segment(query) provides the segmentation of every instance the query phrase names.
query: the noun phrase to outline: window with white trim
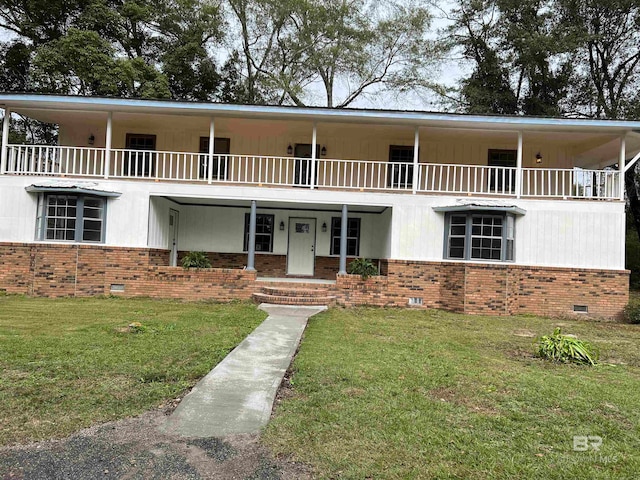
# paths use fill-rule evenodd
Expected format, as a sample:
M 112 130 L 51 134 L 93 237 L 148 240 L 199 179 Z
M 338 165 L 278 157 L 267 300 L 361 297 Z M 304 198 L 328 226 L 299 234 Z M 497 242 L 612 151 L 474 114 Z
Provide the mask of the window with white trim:
M 85 195 L 46 194 L 40 196 L 38 202 L 37 229 L 36 236 L 37 240 L 58 241 L 71 241 L 99 243 L 104 241 L 105 198 Z
M 448 213 L 446 219 L 445 258 L 450 259 L 492 261 L 514 261 L 515 216 L 510 213 L 503 213 L 471 212 L 469 213 Z

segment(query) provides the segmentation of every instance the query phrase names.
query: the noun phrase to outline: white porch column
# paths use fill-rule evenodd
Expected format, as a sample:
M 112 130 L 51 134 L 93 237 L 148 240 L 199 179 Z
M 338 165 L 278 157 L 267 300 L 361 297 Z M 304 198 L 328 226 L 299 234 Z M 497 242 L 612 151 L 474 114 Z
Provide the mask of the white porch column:
M 110 173 L 111 154 L 112 142 L 112 112 L 108 112 L 107 123 L 106 127 L 105 150 L 105 159 L 104 178 L 108 180 Z
M 347 237 L 348 215 L 348 206 L 345 204 L 343 204 L 342 209 L 341 219 L 340 238 L 340 249 L 339 266 L 339 270 L 338 274 L 343 275 L 347 273 L 346 268 L 347 246 Z
M 623 201 L 625 200 L 625 173 L 626 151 L 626 137 L 624 134 L 620 139 L 619 164 L 619 188 L 620 200 Z
M 215 141 L 215 121 L 213 117 L 210 119 L 209 138 L 208 158 L 207 167 L 207 174 L 208 184 L 212 184 L 213 174 L 213 168 Z
M 256 229 L 256 221 L 257 217 L 256 210 L 257 206 L 255 200 L 252 200 L 251 203 L 250 216 L 249 229 L 248 250 L 247 271 L 255 271 L 255 251 Z
M 419 127 L 415 126 L 414 141 L 413 164 L 412 192 L 413 194 L 417 193 L 419 174 Z
M 516 198 L 521 198 L 522 192 L 522 181 L 523 177 L 522 173 L 523 151 L 523 136 L 521 131 L 519 131 L 518 134 L 517 152 L 516 179 L 515 185 L 516 191 Z
M 5 107 L 3 126 L 2 133 L 2 149 L 0 153 L 1 156 L 0 161 L 0 175 L 5 173 L 8 165 L 8 144 L 9 130 L 11 115 L 11 111 L 9 107 Z
M 316 159 L 317 151 L 316 147 L 317 139 L 317 122 L 314 121 L 313 125 L 312 140 L 311 164 L 310 183 L 312 191 L 315 187 L 315 181 Z

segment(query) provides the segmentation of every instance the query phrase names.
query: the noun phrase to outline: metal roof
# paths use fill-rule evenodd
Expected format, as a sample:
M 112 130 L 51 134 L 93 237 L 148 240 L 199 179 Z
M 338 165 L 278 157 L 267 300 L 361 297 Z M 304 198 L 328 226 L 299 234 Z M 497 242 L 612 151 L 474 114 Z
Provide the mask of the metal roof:
M 510 130 L 526 129 L 555 130 L 571 129 L 609 131 L 623 131 L 640 130 L 640 120 L 618 120 L 487 115 L 481 115 L 403 110 L 384 110 L 348 108 L 340 109 L 320 107 L 270 106 L 160 100 L 129 99 L 119 98 L 10 93 L 0 93 L 0 106 L 7 106 L 13 109 L 31 109 L 106 112 L 128 112 L 156 114 L 170 114 L 200 116 L 243 117 L 266 119 L 292 119 L 334 122 L 384 123 L 420 126 L 438 126 L 458 128 L 486 128 Z

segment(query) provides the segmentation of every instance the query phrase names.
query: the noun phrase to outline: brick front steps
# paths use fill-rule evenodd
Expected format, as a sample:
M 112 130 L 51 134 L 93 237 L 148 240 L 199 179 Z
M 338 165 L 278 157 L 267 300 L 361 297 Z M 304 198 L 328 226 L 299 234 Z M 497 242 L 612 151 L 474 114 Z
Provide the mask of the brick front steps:
M 330 305 L 335 303 L 336 296 L 330 295 L 325 287 L 318 285 L 311 286 L 307 285 L 302 286 L 294 284 L 295 287 L 290 284 L 276 284 L 268 286 L 262 286 L 259 292 L 253 293 L 253 298 L 256 302 L 283 305 L 292 305 L 311 306 Z

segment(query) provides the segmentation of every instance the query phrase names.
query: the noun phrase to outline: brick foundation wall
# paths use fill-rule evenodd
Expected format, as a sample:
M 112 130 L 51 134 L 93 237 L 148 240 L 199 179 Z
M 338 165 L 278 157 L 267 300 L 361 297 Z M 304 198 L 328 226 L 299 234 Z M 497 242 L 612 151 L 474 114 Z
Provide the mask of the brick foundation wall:
M 435 308 L 472 314 L 508 315 L 525 313 L 549 316 L 573 315 L 573 305 L 587 305 L 589 317 L 618 318 L 628 300 L 629 272 L 602 270 L 520 266 L 516 265 L 382 260 L 381 270 L 385 275 L 364 280 L 354 275 L 337 276 L 336 285 L 319 285 L 329 295 L 335 296 L 338 304 L 346 306 L 365 305 L 406 307 L 410 297 L 422 298 L 424 308 Z M 246 259 L 245 254 L 212 254 L 215 268 L 202 270 L 185 270 L 180 267 L 168 267 L 169 254 L 168 250 L 120 248 L 92 245 L 0 243 L 0 290 L 12 293 L 51 297 L 108 295 L 141 296 L 195 300 L 211 299 L 221 301 L 250 298 L 257 290 L 255 282 L 257 276 L 285 277 L 286 259 L 283 255 L 256 255 L 257 273 L 243 270 Z M 335 278 L 338 259 L 333 257 L 316 257 L 317 278 Z M 124 285 L 124 292 L 112 291 L 112 285 Z
M 473 314 L 500 315 L 533 314 L 548 316 L 561 316 L 574 315 L 573 305 L 587 305 L 589 316 L 600 318 L 619 319 L 629 298 L 629 272 L 588 269 L 575 269 L 548 267 L 534 267 L 499 264 L 494 265 L 446 262 L 422 262 L 387 260 L 385 264 L 386 276 L 371 278 L 365 281 L 354 275 L 338 276 L 335 290 L 338 303 L 345 306 L 368 305 L 406 307 L 410 297 L 422 298 L 424 307 Z
M 0 244 L 0 289 L 9 293 L 51 297 L 82 297 L 100 295 L 146 296 L 156 298 L 178 298 L 188 300 L 206 300 L 230 301 L 236 299 L 249 299 L 253 293 L 256 273 L 240 270 L 219 268 L 198 270 L 167 266 L 169 259 L 169 252 L 165 250 L 110 247 L 94 245 L 42 244 Z M 124 292 L 112 291 L 111 285 L 124 285 Z
M 286 255 L 269 254 L 263 254 L 257 253 L 255 257 L 255 267 L 260 277 L 271 277 L 278 278 L 293 277 L 287 274 L 287 259 Z M 247 262 L 247 254 L 209 252 L 205 252 L 211 263 L 214 268 L 222 268 L 241 269 L 245 267 Z M 325 257 L 317 256 L 315 259 L 315 272 L 313 278 L 329 280 L 335 280 L 337 272 L 339 271 L 339 257 Z M 178 265 L 187 252 L 186 251 L 178 251 Z M 355 258 L 356 257 L 347 257 L 347 264 Z M 168 252 L 167 255 L 167 261 L 163 264 L 168 266 Z M 374 264 L 377 264 L 378 260 L 373 259 Z

